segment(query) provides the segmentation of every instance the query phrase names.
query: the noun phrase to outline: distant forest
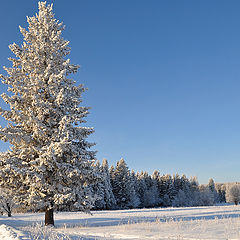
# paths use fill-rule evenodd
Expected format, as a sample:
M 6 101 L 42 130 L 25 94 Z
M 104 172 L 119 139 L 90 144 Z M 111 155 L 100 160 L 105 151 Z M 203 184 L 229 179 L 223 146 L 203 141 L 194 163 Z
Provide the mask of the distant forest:
M 215 184 L 213 179 L 209 179 L 208 184 L 202 185 L 199 184 L 196 177 L 192 177 L 189 179 L 184 175 L 181 176 L 177 174 L 173 175 L 166 174 L 162 175 L 156 169 L 151 176 L 147 171 L 138 172 L 130 171 L 124 159 L 117 162 L 116 167 L 112 166 L 109 168 L 107 160 L 103 159 L 102 166 L 98 160 L 95 166 L 102 176 L 102 180 L 94 185 L 92 190 L 98 199 L 95 203 L 94 209 L 98 210 L 109 209 L 147 208 L 160 207 L 172 207 L 199 206 L 213 205 L 219 203 L 224 203 L 227 201 L 237 203 L 228 196 L 229 184 Z
M 240 183 L 214 183 L 214 179 L 209 179 L 208 184 L 199 184 L 196 177 L 192 177 L 189 179 L 184 175 L 180 176 L 179 174 L 172 175 L 168 174 L 160 175 L 159 171 L 155 170 L 151 176 L 145 171 L 138 172 L 130 171 L 124 159 L 117 162 L 116 166 L 109 167 L 107 160 L 103 159 L 102 164 L 98 161 L 93 166 L 94 172 L 98 173 L 98 181 L 87 186 L 88 197 L 96 199 L 92 206 L 92 210 L 114 210 L 121 209 L 144 208 L 167 207 L 181 207 L 202 206 L 206 206 L 231 202 L 237 205 L 240 201 Z M 5 211 L 10 218 L 13 212 L 42 211 L 34 206 L 23 206 L 14 200 L 13 196 L 6 189 L 0 188 L 0 215 Z M 74 206 L 74 202 L 69 201 L 68 203 L 64 203 L 55 207 L 59 211 L 74 211 L 78 210 Z

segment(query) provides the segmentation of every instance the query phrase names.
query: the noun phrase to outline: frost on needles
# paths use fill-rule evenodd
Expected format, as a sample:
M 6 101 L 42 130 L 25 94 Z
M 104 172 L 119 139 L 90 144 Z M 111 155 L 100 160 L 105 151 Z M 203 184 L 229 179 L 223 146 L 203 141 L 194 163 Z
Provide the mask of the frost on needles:
M 89 211 L 94 200 L 89 190 L 89 186 L 99 178 L 92 165 L 95 158 L 95 151 L 89 150 L 94 144 L 87 141 L 87 137 L 94 132 L 93 128 L 83 127 L 89 108 L 82 106 L 82 93 L 86 90 L 82 85 L 76 86 L 75 81 L 70 78 L 70 74 L 77 72 L 79 66 L 70 63 L 66 56 L 70 53 L 69 42 L 63 39 L 61 34 L 65 27 L 53 16 L 52 5 L 47 5 L 46 2 L 39 2 L 39 13 L 32 17 L 27 17 L 28 29 L 19 28 L 24 38 L 23 44 L 20 46 L 14 43 L 9 46 L 16 57 L 8 59 L 12 62 L 12 67 L 4 68 L 7 72 L 7 76 L 0 75 L 3 83 L 8 85 L 9 96 L 5 93 L 1 95 L 4 101 L 10 106 L 10 110 L 0 109 L 0 113 L 8 122 L 7 127 L 0 129 L 0 139 L 11 143 L 11 150 L 1 154 L 0 187 L 9 189 L 19 203 L 41 210 L 68 204 L 74 209 Z

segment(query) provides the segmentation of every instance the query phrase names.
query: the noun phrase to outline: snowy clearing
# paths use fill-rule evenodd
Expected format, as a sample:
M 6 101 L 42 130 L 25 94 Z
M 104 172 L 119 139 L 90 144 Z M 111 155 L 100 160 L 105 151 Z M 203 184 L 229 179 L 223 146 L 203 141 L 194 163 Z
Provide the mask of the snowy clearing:
M 166 239 L 182 239 L 186 240 L 201 239 L 207 239 L 211 240 L 218 239 L 230 240 L 240 239 L 240 206 L 235 206 L 232 205 L 228 206 L 195 207 L 185 208 L 168 208 L 146 209 L 119 210 L 115 211 L 96 211 L 91 215 L 87 215 L 83 213 L 75 212 L 71 213 L 67 212 L 55 214 L 56 228 L 47 227 L 43 227 L 44 213 L 39 213 L 18 214 L 10 218 L 3 216 L 0 219 L 0 239 L 18 240 L 45 239 L 75 239 Z

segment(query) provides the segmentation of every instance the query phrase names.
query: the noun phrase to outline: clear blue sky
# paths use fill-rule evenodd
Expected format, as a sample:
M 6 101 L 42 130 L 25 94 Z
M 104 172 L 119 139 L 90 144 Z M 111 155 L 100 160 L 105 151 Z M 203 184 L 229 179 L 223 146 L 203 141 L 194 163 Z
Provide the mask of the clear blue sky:
M 90 138 L 97 143 L 98 159 L 107 158 L 110 164 L 115 164 L 121 157 L 125 159 L 130 169 L 152 171 L 157 169 L 162 173 L 176 173 L 197 176 L 200 183 L 206 183 L 211 176 L 217 182 L 239 181 L 240 161 L 240 1 L 236 0 L 167 1 L 157 0 L 70 0 L 68 1 L 54 1 L 54 10 L 56 18 L 64 22 L 66 26 L 64 37 L 69 40 L 72 51 L 70 57 L 71 61 L 81 65 L 80 72 L 73 77 L 80 83 L 84 83 L 89 90 L 84 96 L 84 105 L 92 107 L 87 124 L 94 127 L 97 132 Z M 8 58 L 11 53 L 7 46 L 13 42 L 22 43 L 22 38 L 17 25 L 26 26 L 26 16 L 33 16 L 37 11 L 37 1 L 8 0 L 1 2 L 0 27 L 1 31 L 0 44 L 0 72 L 3 73 L 2 66 L 9 65 Z M 7 149 L 7 145 L 2 143 L 0 148 L 1 152 Z M 6 87 L 0 84 L 0 92 L 6 91 Z

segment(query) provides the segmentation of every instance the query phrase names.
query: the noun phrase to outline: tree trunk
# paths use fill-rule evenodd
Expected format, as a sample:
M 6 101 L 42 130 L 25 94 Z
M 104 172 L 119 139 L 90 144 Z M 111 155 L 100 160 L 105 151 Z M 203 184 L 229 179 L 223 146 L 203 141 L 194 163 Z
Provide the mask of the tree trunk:
M 6 204 L 6 205 L 8 216 L 9 217 L 11 217 L 12 216 L 11 211 L 11 207 L 9 203 Z
M 54 219 L 53 208 L 46 208 L 45 213 L 45 225 L 50 225 L 54 226 Z

